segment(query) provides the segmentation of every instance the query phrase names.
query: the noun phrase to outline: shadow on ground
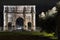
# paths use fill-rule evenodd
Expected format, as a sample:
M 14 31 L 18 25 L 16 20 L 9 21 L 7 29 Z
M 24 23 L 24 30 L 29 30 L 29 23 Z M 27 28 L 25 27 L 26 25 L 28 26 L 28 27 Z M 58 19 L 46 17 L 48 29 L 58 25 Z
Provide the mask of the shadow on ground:
M 20 36 L 16 35 L 12 36 L 11 35 L 7 36 L 9 35 L 5 36 L 7 35 L 3 36 L 0 36 L 0 40 L 53 40 L 47 37 L 37 36 L 32 36 L 28 35 L 30 36 L 26 35 L 18 35 Z

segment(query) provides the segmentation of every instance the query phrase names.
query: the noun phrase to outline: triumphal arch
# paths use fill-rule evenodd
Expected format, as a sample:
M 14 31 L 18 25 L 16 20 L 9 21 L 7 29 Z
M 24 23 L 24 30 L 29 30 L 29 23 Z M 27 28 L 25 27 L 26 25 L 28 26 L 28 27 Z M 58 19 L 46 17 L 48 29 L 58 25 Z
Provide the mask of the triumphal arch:
M 20 29 L 23 29 L 29 31 L 27 30 L 33 31 L 31 30 L 35 31 L 36 29 L 36 21 L 35 23 L 36 17 L 36 11 L 35 7 L 36 9 L 35 5 L 4 5 L 4 9 L 3 13 L 4 17 L 4 25 L 3 30 L 6 31 L 6 30 L 9 31 Z

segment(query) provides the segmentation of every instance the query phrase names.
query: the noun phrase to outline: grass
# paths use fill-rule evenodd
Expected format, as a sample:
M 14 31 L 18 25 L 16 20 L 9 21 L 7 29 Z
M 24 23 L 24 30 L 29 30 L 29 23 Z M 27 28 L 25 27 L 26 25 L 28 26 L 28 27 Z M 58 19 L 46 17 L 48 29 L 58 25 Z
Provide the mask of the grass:
M 4 36 L 9 35 L 7 36 L 11 35 L 9 36 L 13 35 L 12 36 L 24 35 L 28 35 L 37 36 L 41 36 L 48 37 L 52 39 L 57 39 L 54 35 L 54 33 L 50 33 L 44 32 L 0 32 L 0 36 Z

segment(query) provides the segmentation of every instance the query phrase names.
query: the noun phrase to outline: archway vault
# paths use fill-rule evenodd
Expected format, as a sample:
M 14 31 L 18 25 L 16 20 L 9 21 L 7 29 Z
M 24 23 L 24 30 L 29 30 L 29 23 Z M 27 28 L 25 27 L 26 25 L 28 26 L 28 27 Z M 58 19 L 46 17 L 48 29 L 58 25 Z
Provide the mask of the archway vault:
M 24 19 L 20 17 L 19 16 L 16 20 L 16 28 L 23 28 L 24 24 Z

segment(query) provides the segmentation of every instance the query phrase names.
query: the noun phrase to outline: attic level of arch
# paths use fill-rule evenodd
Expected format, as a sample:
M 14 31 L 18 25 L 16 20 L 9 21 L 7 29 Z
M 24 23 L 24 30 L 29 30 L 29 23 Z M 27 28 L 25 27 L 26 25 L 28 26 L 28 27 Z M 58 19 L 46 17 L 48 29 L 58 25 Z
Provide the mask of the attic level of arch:
M 25 6 L 21 6 L 21 8 L 18 7 L 20 6 L 4 6 L 5 8 L 4 12 L 7 13 L 15 13 L 19 14 L 24 13 L 31 13 L 35 12 L 35 10 L 34 6 L 32 7 L 28 6 L 30 7 Z

